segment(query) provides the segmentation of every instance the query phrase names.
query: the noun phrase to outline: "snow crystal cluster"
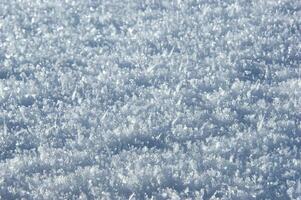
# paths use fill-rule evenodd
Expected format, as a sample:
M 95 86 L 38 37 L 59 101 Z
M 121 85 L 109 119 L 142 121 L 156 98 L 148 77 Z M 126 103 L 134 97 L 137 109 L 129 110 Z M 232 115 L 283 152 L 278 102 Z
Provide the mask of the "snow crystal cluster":
M 0 0 L 0 199 L 209 199 L 301 199 L 301 39 L 301 1 L 295 0 L 78 0 Z

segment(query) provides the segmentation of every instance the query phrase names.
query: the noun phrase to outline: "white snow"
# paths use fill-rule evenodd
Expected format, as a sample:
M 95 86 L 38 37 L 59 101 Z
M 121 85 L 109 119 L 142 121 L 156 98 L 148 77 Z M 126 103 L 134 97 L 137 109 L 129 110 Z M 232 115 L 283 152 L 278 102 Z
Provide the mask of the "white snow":
M 301 199 L 301 69 L 301 0 L 187 0 L 183 1 L 153 0 L 137 0 L 0 0 L 0 199 L 220 199 Z

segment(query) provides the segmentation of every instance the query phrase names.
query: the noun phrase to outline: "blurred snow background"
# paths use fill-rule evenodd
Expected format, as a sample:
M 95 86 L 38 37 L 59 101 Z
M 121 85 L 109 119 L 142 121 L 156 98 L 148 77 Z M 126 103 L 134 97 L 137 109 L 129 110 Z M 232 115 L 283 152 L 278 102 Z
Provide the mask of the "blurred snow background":
M 179 0 L 175 1 L 163 0 L 0 0 L 0 199 L 219 199 L 301 199 L 301 193 L 301 91 L 300 70 L 301 48 L 301 2 L 297 0 Z

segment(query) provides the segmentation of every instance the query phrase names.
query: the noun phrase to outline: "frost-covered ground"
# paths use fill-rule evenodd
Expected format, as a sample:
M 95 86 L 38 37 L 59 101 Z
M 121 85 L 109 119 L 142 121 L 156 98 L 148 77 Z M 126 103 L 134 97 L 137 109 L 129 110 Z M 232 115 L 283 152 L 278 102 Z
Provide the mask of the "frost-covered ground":
M 0 199 L 152 199 L 301 199 L 301 83 L 300 79 L 301 39 L 301 2 L 297 0 L 180 0 L 174 1 L 160 0 L 0 0 Z

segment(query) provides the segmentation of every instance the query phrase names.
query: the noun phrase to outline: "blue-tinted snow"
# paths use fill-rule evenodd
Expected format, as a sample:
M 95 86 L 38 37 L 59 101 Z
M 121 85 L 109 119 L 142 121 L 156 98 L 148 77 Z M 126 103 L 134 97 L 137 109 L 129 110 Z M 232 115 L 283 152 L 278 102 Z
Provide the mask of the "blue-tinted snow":
M 301 199 L 301 104 L 300 60 L 301 56 L 301 2 L 296 0 L 180 0 L 176 1 L 158 0 L 141 1 L 137 0 L 0 0 L 0 199 L 196 199 Z

